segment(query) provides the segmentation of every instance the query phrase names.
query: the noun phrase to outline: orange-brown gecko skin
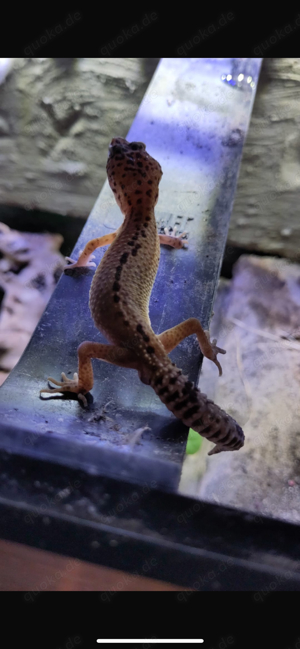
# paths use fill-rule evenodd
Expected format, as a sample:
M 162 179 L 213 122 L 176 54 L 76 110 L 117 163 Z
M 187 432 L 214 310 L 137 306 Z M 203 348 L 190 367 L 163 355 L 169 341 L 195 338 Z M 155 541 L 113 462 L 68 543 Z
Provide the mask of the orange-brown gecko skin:
M 210 342 L 209 336 L 196 318 L 192 318 L 158 335 L 153 332 L 149 317 L 149 299 L 159 263 L 160 242 L 180 248 L 184 243 L 182 236 L 158 235 L 154 213 L 162 171 L 159 163 L 148 154 L 145 145 L 139 142 L 128 143 L 124 138 L 115 138 L 111 142 L 107 165 L 108 180 L 125 220 L 116 232 L 93 240 L 87 243 L 77 262 L 71 263 L 68 268 L 95 265 L 90 259 L 94 250 L 98 247 L 110 244 L 95 273 L 91 286 L 89 305 L 96 326 L 109 339 L 110 345 L 85 341 L 78 348 L 78 372 L 71 381 L 62 373 L 62 381 L 50 380 L 59 387 L 45 389 L 40 392 L 75 392 L 86 406 L 85 394 L 93 388 L 93 373 L 91 359 L 96 358 L 121 366 L 136 369 L 142 381 L 151 386 L 168 409 L 185 424 L 216 444 L 209 455 L 222 451 L 237 450 L 245 444 L 243 431 L 233 418 L 228 415 L 196 388 L 171 361 L 167 355 L 183 338 L 196 333 L 202 353 L 216 364 L 221 375 L 222 371 L 216 355 L 225 352 L 216 346 L 216 341 Z

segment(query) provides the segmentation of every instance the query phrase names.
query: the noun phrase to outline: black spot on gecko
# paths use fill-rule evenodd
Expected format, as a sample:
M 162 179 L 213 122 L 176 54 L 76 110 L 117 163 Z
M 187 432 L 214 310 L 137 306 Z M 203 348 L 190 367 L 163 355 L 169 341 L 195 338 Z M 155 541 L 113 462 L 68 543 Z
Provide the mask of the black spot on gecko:
M 230 439 L 231 433 L 230 429 L 229 432 L 222 438 L 219 440 L 223 443 L 221 444 L 227 444 L 227 443 Z M 219 438 L 219 433 L 222 431 L 220 430 L 216 432 L 218 433 L 218 436 Z M 214 433 L 214 438 L 216 434 L 217 433 Z
M 138 160 L 137 165 L 140 169 L 141 168 L 143 167 L 143 163 L 139 161 Z
M 116 303 L 120 301 L 120 297 L 118 295 L 114 295 L 113 299 Z
M 155 353 L 155 349 L 151 346 L 148 346 L 146 349 L 147 353 L 151 354 Z
M 116 280 L 113 285 L 113 290 L 115 291 L 119 291 L 120 289 L 120 285 Z
M 180 392 L 176 391 L 175 392 L 169 395 L 166 399 L 166 403 L 169 403 L 175 400 L 179 397 L 179 393 Z
M 175 384 L 176 380 L 177 380 L 177 376 L 174 376 L 170 378 L 169 383 L 171 384 Z
M 168 391 L 168 390 L 167 386 L 165 386 L 159 390 L 158 393 L 160 396 L 164 394 L 164 393 Z
M 136 189 L 135 194 L 142 194 L 142 191 L 141 190 L 137 190 Z
M 129 241 L 128 240 L 127 245 L 133 246 L 134 245 L 134 241 Z
M 149 197 L 151 197 L 152 191 L 151 189 L 150 189 L 146 191 L 146 195 Z
M 148 216 L 144 218 L 146 219 L 145 220 L 149 222 L 151 219 L 152 218 Z
M 197 427 L 195 426 L 199 427 L 203 426 L 203 420 L 200 418 L 196 419 L 196 420 L 192 422 L 191 427 L 192 428 Z
M 200 406 L 196 405 L 187 410 L 183 415 L 183 419 L 188 419 L 198 412 L 199 412 L 199 407 Z
M 148 335 L 144 335 L 143 338 L 144 342 L 149 342 L 150 340 L 150 339 Z
M 147 223 L 143 223 L 143 225 L 146 229 L 148 227 L 148 223 L 146 222 Z
M 140 198 L 138 199 L 137 200 L 137 204 L 141 204 L 142 203 L 142 199 Z
M 174 408 L 176 410 L 181 410 L 181 409 L 186 407 L 189 403 L 189 397 L 186 398 L 186 399 L 176 404 Z
M 238 441 L 236 437 L 233 438 L 233 439 L 226 444 L 226 446 L 230 447 L 234 447 L 237 443 L 239 440 Z M 221 440 L 222 442 L 224 441 L 222 440 Z
M 123 253 L 123 254 L 120 259 L 120 263 L 123 264 L 125 264 L 127 261 L 129 253 Z
M 191 403 L 196 403 L 194 402 L 198 401 L 198 396 L 196 390 L 191 390 L 189 394 L 189 399 Z
M 142 183 L 142 181 L 138 180 L 137 183 L 139 185 L 143 184 Z
M 153 181 L 152 180 L 148 180 L 148 184 L 151 185 L 153 184 Z
M 138 324 L 136 328 L 136 329 L 138 332 L 143 334 L 144 332 L 143 328 L 141 324 Z
M 158 376 L 154 382 L 154 385 L 157 386 L 161 384 L 162 384 L 162 380 L 163 380 L 162 376 L 159 376 L 159 378 Z

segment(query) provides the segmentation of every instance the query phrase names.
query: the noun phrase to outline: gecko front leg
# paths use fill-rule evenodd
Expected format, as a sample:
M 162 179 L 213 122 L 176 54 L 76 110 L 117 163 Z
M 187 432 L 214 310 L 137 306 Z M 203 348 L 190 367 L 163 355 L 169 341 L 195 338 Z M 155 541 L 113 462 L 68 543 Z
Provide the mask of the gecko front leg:
M 97 265 L 93 262 L 89 260 L 93 258 L 92 252 L 98 248 L 111 244 L 117 236 L 118 231 L 99 237 L 93 239 L 88 242 L 85 247 L 83 251 L 81 251 L 78 260 L 76 261 L 66 256 L 66 261 L 70 261 L 71 263 L 65 266 L 64 270 L 69 269 L 80 267 L 94 267 Z
M 177 229 L 176 225 L 172 231 L 172 235 L 170 232 L 170 228 L 164 228 L 164 234 L 159 234 L 160 244 L 167 245 L 177 249 L 187 247 L 188 243 L 186 239 L 183 238 L 188 234 L 184 232 L 180 234 L 177 234 Z
M 69 257 L 65 257 L 66 261 L 72 262 L 65 266 L 64 270 L 80 267 L 94 267 L 97 265 L 90 259 L 94 259 L 92 254 L 97 248 L 112 244 L 118 233 L 118 231 L 90 240 L 85 247 L 80 253 L 78 260 L 76 261 Z M 160 243 L 178 249 L 187 246 L 187 241 L 182 238 L 187 234 L 185 233 L 176 235 L 176 229 L 174 228 L 172 236 L 169 232 L 167 228 L 165 228 L 165 234 L 159 234 Z

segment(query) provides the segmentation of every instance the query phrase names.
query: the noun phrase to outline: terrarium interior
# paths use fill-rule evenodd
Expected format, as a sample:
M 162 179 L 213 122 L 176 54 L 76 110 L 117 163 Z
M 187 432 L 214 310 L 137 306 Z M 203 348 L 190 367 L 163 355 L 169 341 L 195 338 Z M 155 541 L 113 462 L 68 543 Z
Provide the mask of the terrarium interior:
M 221 359 L 223 374 L 219 379 L 216 367 L 204 358 L 199 384 L 200 389 L 238 421 L 245 432 L 245 447 L 236 453 L 225 453 L 208 458 L 209 443 L 204 440 L 196 453 L 186 455 L 180 486 L 181 491 L 210 501 L 296 522 L 300 521 L 300 413 L 298 403 L 300 375 L 300 315 L 299 202 L 300 180 L 299 145 L 299 93 L 300 59 L 266 59 L 263 64 L 243 157 L 229 230 L 223 271 L 214 305 L 211 334 L 227 352 Z M 0 282 L 2 290 L 2 307 L 0 321 L 2 379 L 11 370 L 34 330 L 60 275 L 64 262 L 59 248 L 64 234 L 78 220 L 75 238 L 70 235 L 62 254 L 69 255 L 106 178 L 105 170 L 108 144 L 115 135 L 126 136 L 157 64 L 157 60 L 127 59 L 74 59 L 67 64 L 60 60 L 40 58 L 13 60 L 0 86 L 0 222 Z M 97 388 L 97 407 L 86 424 L 85 435 L 116 445 L 126 443 L 120 435 L 122 412 L 118 413 L 118 403 L 110 405 L 105 386 Z M 172 284 L 173 300 L 178 306 L 178 321 L 182 320 L 178 295 L 186 278 Z M 51 406 L 61 427 L 65 424 L 58 398 Z M 63 332 L 54 321 L 52 336 L 45 331 L 45 345 Z M 131 380 L 131 373 L 116 368 L 116 381 L 120 375 L 123 383 Z M 166 192 L 160 196 L 162 213 L 167 209 L 168 197 Z M 114 209 L 112 219 L 118 219 L 117 208 L 112 208 L 113 199 L 107 198 L 107 209 Z M 210 111 L 210 97 L 203 97 L 203 112 Z M 127 431 L 127 443 L 136 426 L 133 419 Z M 85 280 L 84 275 L 72 293 L 72 300 Z M 74 411 L 80 407 L 71 398 L 68 409 Z M 110 434 L 104 433 L 103 425 L 110 419 Z M 65 432 L 70 438 L 78 433 L 76 427 Z M 196 92 L 189 79 L 185 92 Z M 51 232 L 43 234 L 53 214 Z M 64 232 L 53 225 L 64 221 Z M 141 428 L 148 423 L 141 412 Z M 19 208 L 18 229 L 14 216 Z M 42 385 L 36 379 L 36 395 Z M 170 108 L 177 97 L 169 97 Z M 34 371 L 40 359 L 35 359 L 32 367 Z M 188 187 L 192 202 L 194 188 Z M 11 421 L 22 415 L 14 412 Z M 47 421 L 43 430 L 47 434 Z

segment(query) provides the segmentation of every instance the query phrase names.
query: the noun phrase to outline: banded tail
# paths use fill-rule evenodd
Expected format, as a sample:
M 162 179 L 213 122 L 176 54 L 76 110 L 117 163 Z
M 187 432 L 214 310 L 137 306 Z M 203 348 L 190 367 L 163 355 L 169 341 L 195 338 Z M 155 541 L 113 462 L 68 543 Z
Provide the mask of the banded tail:
M 149 383 L 161 400 L 171 412 L 185 424 L 216 445 L 207 455 L 211 455 L 224 451 L 239 450 L 244 444 L 244 432 L 234 419 L 212 401 L 189 381 L 187 377 L 183 376 L 180 369 L 175 366 L 167 356 L 163 363 L 152 376 Z

